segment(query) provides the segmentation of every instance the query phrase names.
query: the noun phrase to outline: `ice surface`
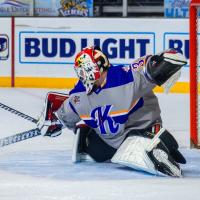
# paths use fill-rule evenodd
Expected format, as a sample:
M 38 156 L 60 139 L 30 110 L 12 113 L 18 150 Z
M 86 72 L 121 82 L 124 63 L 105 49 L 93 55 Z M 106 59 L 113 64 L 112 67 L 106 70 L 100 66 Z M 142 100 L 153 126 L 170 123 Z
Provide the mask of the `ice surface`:
M 158 95 L 162 111 L 164 126 L 173 132 L 181 147 L 181 151 L 185 156 L 187 160 L 187 165 L 182 165 L 184 176 L 183 178 L 158 177 L 142 172 L 135 171 L 131 169 L 114 164 L 108 163 L 98 164 L 89 160 L 86 162 L 75 164 L 71 163 L 71 151 L 73 139 L 73 135 L 71 131 L 67 129 L 64 130 L 62 135 L 56 138 L 48 138 L 40 136 L 24 141 L 4 147 L 0 149 L 0 200 L 105 200 L 138 200 L 153 200 L 157 199 L 168 200 L 178 199 L 195 200 L 200 198 L 200 151 L 195 149 L 189 149 L 189 96 L 184 94 L 171 94 L 167 95 L 163 94 Z M 36 118 L 38 117 L 43 105 L 45 96 L 49 90 L 35 89 L 20 89 L 0 88 L 0 102 L 19 110 Z M 36 125 L 0 108 L 0 138 L 34 128 Z M 59 92 L 65 92 L 65 90 L 59 90 Z

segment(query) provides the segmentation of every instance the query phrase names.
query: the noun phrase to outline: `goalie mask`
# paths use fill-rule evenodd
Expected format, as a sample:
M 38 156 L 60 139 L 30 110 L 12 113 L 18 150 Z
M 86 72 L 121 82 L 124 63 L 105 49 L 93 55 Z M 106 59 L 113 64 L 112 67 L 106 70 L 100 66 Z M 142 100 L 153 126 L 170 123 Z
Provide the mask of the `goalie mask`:
M 107 58 L 101 51 L 98 47 L 89 47 L 84 49 L 79 53 L 78 54 L 75 59 L 75 64 L 74 68 L 78 77 L 83 84 L 86 89 L 86 93 L 88 94 L 91 93 L 95 83 L 100 77 L 102 72 L 106 70 L 109 66 L 109 62 Z

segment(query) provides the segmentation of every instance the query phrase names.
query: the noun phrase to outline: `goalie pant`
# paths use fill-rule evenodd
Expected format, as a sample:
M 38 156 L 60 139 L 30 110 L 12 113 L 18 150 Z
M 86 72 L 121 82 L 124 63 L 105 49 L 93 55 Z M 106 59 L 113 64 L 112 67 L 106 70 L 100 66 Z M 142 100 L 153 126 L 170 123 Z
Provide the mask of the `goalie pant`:
M 96 134 L 94 130 L 88 127 L 84 126 L 79 126 L 76 130 L 76 135 L 78 131 L 79 133 L 78 141 L 74 142 L 79 144 L 77 145 L 73 145 L 78 147 L 75 153 L 84 155 L 85 152 L 87 154 L 97 162 L 104 162 L 110 160 L 114 156 L 117 151 L 118 150 L 108 145 Z M 179 148 L 178 144 L 173 136 L 166 130 L 162 135 L 161 140 L 162 146 L 161 143 L 158 147 L 162 149 L 163 149 L 163 145 L 165 147 L 165 151 L 173 158 L 175 162 L 185 164 L 186 162 L 185 158 L 183 156 L 179 151 L 178 148 Z M 161 126 L 157 123 L 147 129 L 139 130 L 133 130 L 131 129 L 127 130 L 128 133 L 124 141 L 128 138 L 134 136 L 142 137 L 146 138 L 153 139 L 155 135 L 156 134 L 161 130 Z M 78 157 L 78 160 L 72 160 L 75 162 L 81 161 L 81 157 Z M 152 131 L 158 131 L 156 132 L 152 133 L 154 132 Z

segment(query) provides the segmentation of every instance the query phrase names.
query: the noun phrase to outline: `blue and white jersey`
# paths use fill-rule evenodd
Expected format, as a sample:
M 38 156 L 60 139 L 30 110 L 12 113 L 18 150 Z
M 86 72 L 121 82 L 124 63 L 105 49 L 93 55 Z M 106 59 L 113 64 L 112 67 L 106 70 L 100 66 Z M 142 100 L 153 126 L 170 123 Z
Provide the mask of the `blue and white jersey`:
M 148 81 L 143 70 L 145 60 L 141 59 L 128 66 L 113 66 L 109 67 L 105 84 L 100 88 L 99 88 L 89 95 L 86 94 L 85 89 L 81 81 L 80 80 L 70 92 L 69 100 L 68 98 L 57 112 L 57 114 L 68 127 L 73 129 L 78 121 L 83 120 L 85 124 L 93 128 L 106 143 L 115 148 L 118 148 L 125 138 L 127 133 L 126 129 L 142 129 L 146 128 L 156 121 L 161 121 L 160 114 L 160 110 L 157 98 L 154 94 L 152 90 L 156 85 Z

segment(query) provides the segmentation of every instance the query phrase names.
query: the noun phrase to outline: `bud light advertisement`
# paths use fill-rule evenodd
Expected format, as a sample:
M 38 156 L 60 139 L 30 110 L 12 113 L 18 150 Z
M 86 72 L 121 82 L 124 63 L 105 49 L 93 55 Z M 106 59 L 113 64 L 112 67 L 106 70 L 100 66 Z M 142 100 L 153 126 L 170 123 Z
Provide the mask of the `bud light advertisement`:
M 40 0 L 35 0 L 35 16 L 52 16 L 71 17 L 86 17 L 93 16 L 93 0 L 44 0 L 46 1 Z
M 143 56 L 149 54 L 155 53 L 155 34 L 151 32 L 136 32 L 138 33 L 132 32 L 91 32 L 20 32 L 19 37 L 19 59 L 20 63 L 39 64 L 73 64 L 76 54 L 84 48 L 88 46 L 99 46 L 112 62 L 114 64 L 125 64 L 124 62 L 132 63 L 130 62 L 135 59 Z
M 33 16 L 33 0 L 0 0 L 0 16 Z

